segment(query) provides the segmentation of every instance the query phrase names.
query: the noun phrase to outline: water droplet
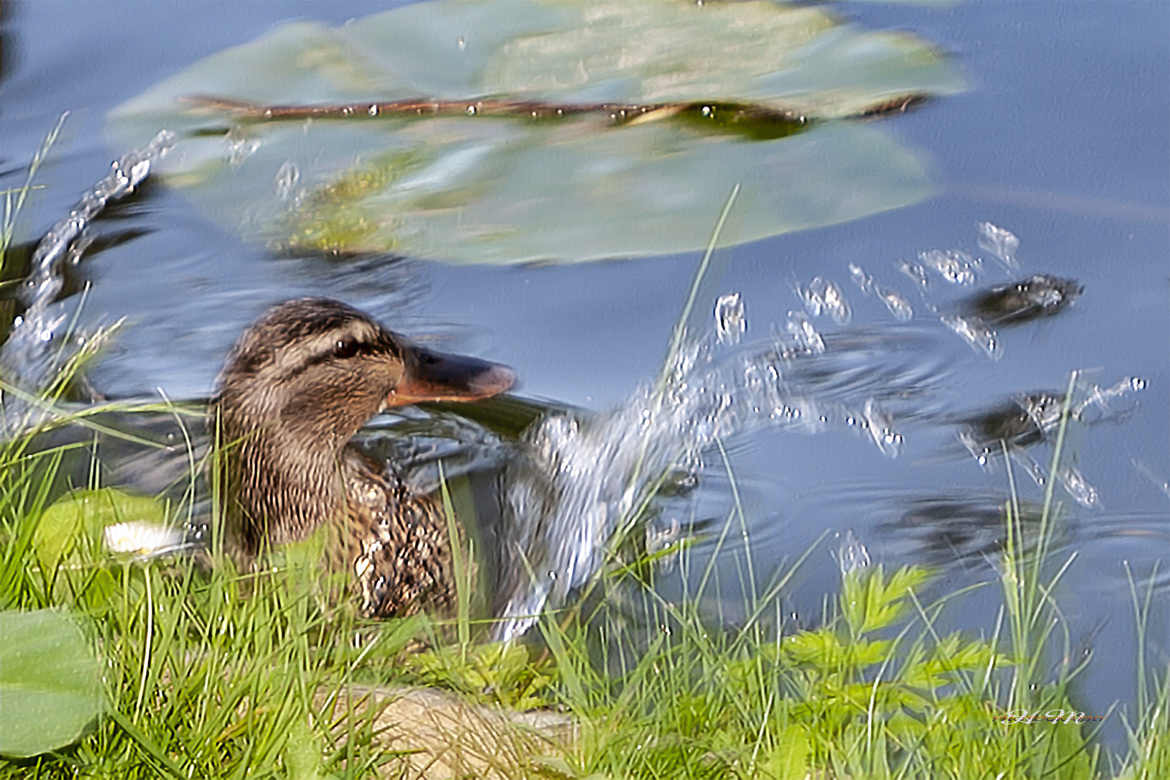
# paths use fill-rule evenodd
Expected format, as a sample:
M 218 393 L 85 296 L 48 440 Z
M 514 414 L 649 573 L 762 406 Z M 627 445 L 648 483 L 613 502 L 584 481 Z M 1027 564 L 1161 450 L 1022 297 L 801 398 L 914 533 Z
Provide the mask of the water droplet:
M 996 331 L 977 317 L 966 317 L 954 315 L 945 315 L 940 318 L 943 323 L 954 332 L 974 349 L 982 352 L 988 357 L 994 360 L 999 360 L 1003 356 L 1001 344 L 998 340 Z
M 867 547 L 857 538 L 852 529 L 847 529 L 843 534 L 839 534 L 840 543 L 835 556 L 842 576 L 846 576 L 855 572 L 859 572 L 871 566 L 871 559 Z
M 715 303 L 714 312 L 717 340 L 721 344 L 738 344 L 746 330 L 746 324 L 745 308 L 740 293 L 730 293 L 719 297 Z
M 851 309 L 840 288 L 834 283 L 818 276 L 813 279 L 806 288 L 797 287 L 797 291 L 806 309 L 812 316 L 817 317 L 827 313 L 838 324 L 847 324 L 851 318 Z
M 227 148 L 227 156 L 230 167 L 239 167 L 261 147 L 261 141 L 257 138 L 249 136 L 247 132 L 240 128 L 235 128 L 227 133 L 224 137 L 224 141 Z
M 909 278 L 924 292 L 929 286 L 929 279 L 927 275 L 926 270 L 921 264 L 905 260 L 900 260 L 895 267 Z
M 848 268 L 851 278 L 856 285 L 860 288 L 863 293 L 868 293 L 872 283 L 872 277 L 868 274 L 859 266 L 853 263 L 849 263 Z
M 281 165 L 276 174 L 275 179 L 275 191 L 278 199 L 282 201 L 286 201 L 290 200 L 294 193 L 300 177 L 299 169 L 295 164 L 290 161 L 286 161 Z
M 960 250 L 929 250 L 919 253 L 919 260 L 926 266 L 932 269 L 950 283 L 966 286 L 974 284 L 977 279 L 982 262 L 967 253 Z
M 894 429 L 891 415 L 878 403 L 872 398 L 866 401 L 864 409 L 865 426 L 871 437 L 881 452 L 889 457 L 897 457 L 901 452 L 904 442 L 904 436 Z
M 1062 470 L 1060 476 L 1062 484 L 1071 497 L 1081 505 L 1088 508 L 1099 505 L 1099 494 L 1095 487 L 1088 482 L 1080 471 L 1074 467 L 1069 467 Z
M 1016 235 L 1005 229 L 988 222 L 980 222 L 977 226 L 979 247 L 991 253 L 998 259 L 1010 270 L 1014 271 L 1018 270 L 1019 265 L 1015 255 L 1020 243 L 1019 239 Z
M 825 350 L 825 344 L 823 338 L 803 312 L 795 312 L 789 311 L 786 326 L 787 332 L 793 337 L 797 349 L 803 352 L 811 354 L 822 354 Z
M 904 298 L 894 291 L 886 289 L 881 289 L 879 293 L 881 299 L 886 306 L 887 310 L 899 321 L 907 321 L 913 318 L 913 308 Z

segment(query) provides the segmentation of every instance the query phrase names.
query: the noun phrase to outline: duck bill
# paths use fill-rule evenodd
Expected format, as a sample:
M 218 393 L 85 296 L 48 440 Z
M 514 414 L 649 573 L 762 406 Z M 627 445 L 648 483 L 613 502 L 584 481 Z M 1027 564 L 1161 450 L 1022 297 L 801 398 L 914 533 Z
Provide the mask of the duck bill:
M 449 401 L 460 402 L 480 400 L 499 394 L 511 388 L 515 381 L 515 373 L 506 366 L 464 356 L 441 353 L 410 346 L 404 356 L 405 370 L 402 378 L 386 399 L 388 407 L 399 406 L 429 401 Z

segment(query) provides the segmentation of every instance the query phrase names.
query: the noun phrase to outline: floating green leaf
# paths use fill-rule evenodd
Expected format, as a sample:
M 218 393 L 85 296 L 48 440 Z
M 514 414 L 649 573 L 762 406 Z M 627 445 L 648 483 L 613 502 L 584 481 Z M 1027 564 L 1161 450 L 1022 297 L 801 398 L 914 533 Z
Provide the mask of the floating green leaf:
M 0 612 L 0 679 L 0 754 L 17 757 L 28 757 L 66 746 L 77 740 L 91 721 L 99 714 L 102 701 L 101 666 L 77 624 L 66 614 L 51 609 L 31 612 L 8 611 Z
M 568 0 L 501 0 L 491 3 L 439 0 L 384 12 L 337 28 L 302 22 L 281 26 L 256 41 L 210 56 L 119 107 L 109 119 L 118 147 L 142 144 L 162 127 L 180 132 L 181 139 L 163 169 L 220 219 L 279 250 L 381 251 L 460 262 L 570 261 L 688 251 L 704 246 L 711 220 L 736 182 L 743 190 L 727 237 L 738 242 L 852 219 L 916 202 L 931 193 L 924 164 L 875 127 L 830 120 L 863 114 L 907 96 L 947 94 L 959 89 L 959 81 L 936 50 L 908 34 L 866 31 L 841 22 L 821 8 L 761 1 L 705 4 L 643 0 L 582 3 Z M 342 119 L 279 121 L 191 104 L 201 94 L 268 104 L 348 104 Z M 476 106 L 494 100 L 566 105 L 610 103 L 668 106 L 635 118 L 534 111 L 540 117 L 481 115 Z M 384 114 L 369 102 L 407 99 L 469 101 L 463 116 Z

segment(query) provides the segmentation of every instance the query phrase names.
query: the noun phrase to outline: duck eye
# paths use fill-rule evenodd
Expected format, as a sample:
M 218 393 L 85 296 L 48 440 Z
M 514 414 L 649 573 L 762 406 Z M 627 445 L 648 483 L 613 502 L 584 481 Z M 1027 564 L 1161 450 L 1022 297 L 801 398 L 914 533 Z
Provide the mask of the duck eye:
M 335 343 L 333 353 L 335 358 L 346 359 L 354 357 L 358 351 L 358 343 L 352 339 L 346 339 L 344 340 L 339 340 Z

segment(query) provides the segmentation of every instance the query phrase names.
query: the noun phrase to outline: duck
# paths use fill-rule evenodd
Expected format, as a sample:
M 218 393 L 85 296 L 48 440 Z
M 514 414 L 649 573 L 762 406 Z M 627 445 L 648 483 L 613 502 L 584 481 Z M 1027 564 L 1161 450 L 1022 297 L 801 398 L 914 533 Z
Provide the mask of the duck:
M 510 390 L 516 378 L 509 366 L 429 350 L 386 328 L 370 316 L 346 303 L 328 298 L 302 298 L 274 304 L 243 332 L 227 356 L 208 409 L 213 438 L 217 442 L 220 504 L 226 544 L 236 559 L 254 563 L 265 550 L 308 539 L 324 527 L 325 560 L 330 571 L 342 571 L 364 617 L 390 617 L 448 609 L 454 602 L 455 586 L 451 536 L 446 515 L 435 495 L 413 492 L 391 464 L 381 464 L 358 450 L 350 440 L 373 416 L 386 410 L 425 401 L 477 401 Z

